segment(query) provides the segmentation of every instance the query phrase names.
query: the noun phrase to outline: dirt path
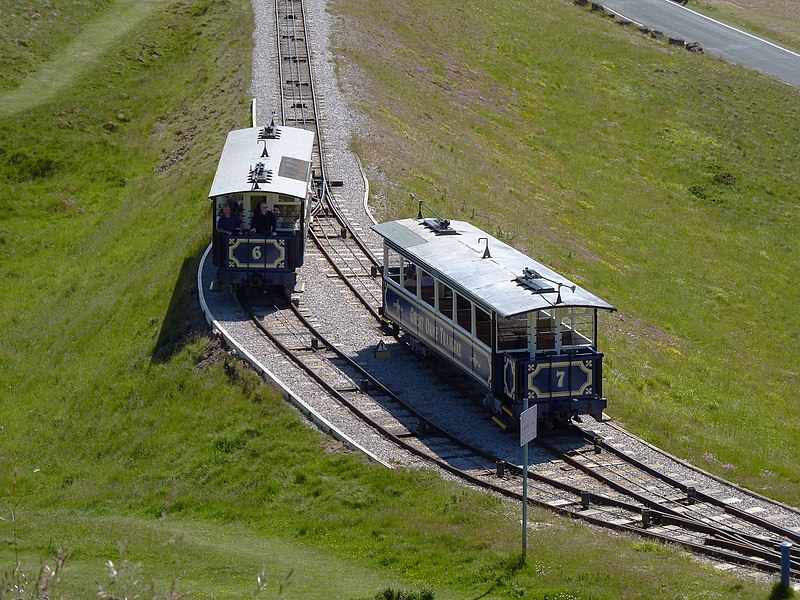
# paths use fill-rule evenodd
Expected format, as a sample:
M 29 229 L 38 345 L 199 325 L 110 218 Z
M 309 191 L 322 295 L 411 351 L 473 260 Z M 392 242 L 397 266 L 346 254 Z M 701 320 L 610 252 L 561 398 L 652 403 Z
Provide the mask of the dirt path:
M 157 9 L 168 4 L 167 0 L 118 0 L 108 12 L 89 24 L 66 48 L 45 64 L 35 73 L 23 81 L 19 87 L 0 94 L 0 117 L 6 117 L 38 106 L 48 101 L 92 67 L 101 56 L 118 40 L 127 34 L 132 28 Z

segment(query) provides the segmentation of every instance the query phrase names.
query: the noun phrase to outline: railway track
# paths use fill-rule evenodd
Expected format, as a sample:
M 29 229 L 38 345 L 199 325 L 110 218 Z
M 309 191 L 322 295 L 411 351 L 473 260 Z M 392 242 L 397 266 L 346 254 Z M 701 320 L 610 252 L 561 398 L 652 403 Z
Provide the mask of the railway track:
M 360 240 L 358 232 L 347 226 L 343 226 L 341 219 L 336 214 L 329 210 L 327 202 L 316 214 L 309 233 L 314 242 L 315 249 L 307 248 L 308 255 L 316 254 L 329 265 L 366 309 L 379 322 L 378 308 L 381 304 L 381 280 L 379 274 L 380 264 L 372 250 L 354 240 Z
M 769 572 L 779 571 L 779 541 L 800 542 L 800 513 L 782 506 L 781 512 L 791 521 L 788 525 L 758 515 L 766 509 L 739 509 L 733 505 L 721 483 L 717 495 L 692 484 L 692 477 L 675 478 L 629 453 L 606 437 L 584 428 L 566 435 L 551 436 L 534 447 L 529 490 L 529 502 L 602 526 L 677 545 L 726 563 Z M 417 457 L 474 485 L 522 501 L 522 471 L 513 455 L 493 455 L 448 432 L 442 422 L 417 409 L 413 398 L 404 398 L 401 390 L 380 382 L 329 339 L 293 304 L 284 298 L 275 304 L 245 306 L 254 323 L 268 340 L 332 398 L 380 436 Z M 328 170 L 314 81 L 302 0 L 275 0 L 281 89 L 280 122 L 313 130 L 317 140 L 313 162 L 319 196 L 310 233 L 318 260 L 325 261 L 372 317 L 379 321 L 380 289 L 380 261 L 336 201 Z M 479 395 L 457 375 L 448 374 L 457 391 L 447 383 L 448 371 L 445 367 L 441 393 L 461 394 L 463 403 L 471 405 Z M 800 578 L 800 554 L 794 551 L 791 577 Z
M 311 226 L 311 236 L 316 245 L 328 255 L 336 259 L 330 262 L 359 299 L 377 318 L 377 308 L 380 304 L 380 286 L 375 280 L 380 262 L 374 250 L 368 247 L 336 200 L 334 189 L 340 182 L 329 179 L 331 161 L 327 159 L 322 116 L 319 109 L 319 100 L 315 91 L 314 78 L 304 4 L 303 0 L 275 0 L 278 61 L 280 118 L 282 124 L 312 130 L 316 134 L 312 162 L 317 188 L 318 203 L 313 209 L 314 221 Z
M 721 561 L 763 571 L 776 572 L 780 569 L 779 543 L 784 539 L 800 541 L 800 533 L 742 511 L 733 511 L 723 502 L 698 492 L 687 493 L 667 477 L 651 470 L 618 449 L 613 450 L 589 432 L 556 435 L 539 442 L 533 456 L 538 466 L 529 469 L 529 502 L 602 526 L 674 544 Z M 522 471 L 520 465 L 471 445 L 452 434 L 415 408 L 412 402 L 379 381 L 322 334 L 296 306 L 284 299 L 279 305 L 245 307 L 258 327 L 273 345 L 342 405 L 380 435 L 400 447 L 469 483 L 521 501 L 522 497 Z M 795 558 L 792 564 L 793 577 L 800 576 L 800 562 Z

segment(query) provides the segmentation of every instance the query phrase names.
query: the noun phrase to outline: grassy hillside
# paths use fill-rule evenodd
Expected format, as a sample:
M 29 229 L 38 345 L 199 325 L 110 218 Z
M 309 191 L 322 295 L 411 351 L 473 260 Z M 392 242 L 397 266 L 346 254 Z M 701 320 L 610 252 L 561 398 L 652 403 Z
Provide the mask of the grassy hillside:
M 364 74 L 371 84 L 357 100 L 374 125 L 355 144 L 371 171 L 375 202 L 384 217 L 409 216 L 416 210 L 407 192 L 416 192 L 450 217 L 470 220 L 571 277 L 617 306 L 620 312 L 603 319 L 609 413 L 652 442 L 718 474 L 795 505 L 800 504 L 800 421 L 797 311 L 800 306 L 800 153 L 800 92 L 746 70 L 664 45 L 565 2 L 363 2 L 334 0 L 341 17 L 338 39 L 342 71 Z
M 226 131 L 246 124 L 252 18 L 248 1 L 182 0 L 141 3 L 13 1 L 3 5 L 11 14 L 60 8 L 47 27 L 65 33 L 47 49 L 34 46 L 28 59 L 2 46 L 3 82 L 13 77 L 19 61 L 28 61 L 34 80 L 54 64 L 60 64 L 62 84 L 49 88 L 50 99 L 0 92 L 6 111 L 0 119 L 0 274 L 6 285 L 0 287 L 0 532 L 0 594 L 17 596 L 16 585 L 34 591 L 15 569 L 17 560 L 33 579 L 44 562 L 54 567 L 58 547 L 71 551 L 49 592 L 51 598 L 95 598 L 97 585 L 119 597 L 132 597 L 153 582 L 160 598 L 174 586 L 196 598 L 241 598 L 254 590 L 261 568 L 268 584 L 261 597 L 275 597 L 291 571 L 286 598 L 370 598 L 384 588 L 430 589 L 437 599 L 474 597 L 515 598 L 766 598 L 767 586 L 736 580 L 668 548 L 591 529 L 534 510 L 528 564 L 519 564 L 519 508 L 443 481 L 431 473 L 387 471 L 345 451 L 310 428 L 267 387 L 205 337 L 194 299 L 194 273 L 208 233 L 205 197 Z M 4 20 L 4 27 L 20 40 L 29 24 Z M 67 47 L 86 60 L 63 61 Z M 98 36 L 111 41 L 100 50 L 91 45 Z M 112 16 L 125 21 L 108 30 Z
M 18 86 L 25 78 L 34 73 L 51 56 L 70 42 L 82 25 L 99 15 L 111 5 L 110 0 L 52 0 L 48 2 L 24 2 L 12 1 L 3 3 L 3 17 L 0 21 L 0 85 L 0 90 L 7 90 Z

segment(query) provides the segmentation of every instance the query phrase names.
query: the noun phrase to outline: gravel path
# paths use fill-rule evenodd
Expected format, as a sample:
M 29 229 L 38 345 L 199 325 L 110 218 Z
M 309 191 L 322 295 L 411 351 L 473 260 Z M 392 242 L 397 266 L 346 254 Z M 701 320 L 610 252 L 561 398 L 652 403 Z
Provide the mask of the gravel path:
M 373 318 L 351 295 L 323 260 L 311 256 L 299 272 L 299 279 L 306 283 L 305 292 L 297 296 L 301 308 L 311 314 L 324 335 L 417 409 L 446 430 L 513 463 L 521 464 L 521 452 L 516 435 L 500 433 L 483 408 L 455 393 L 427 363 L 412 355 L 405 345 L 383 335 Z M 350 138 L 364 125 L 349 107 L 338 86 L 334 73 L 334 61 L 328 47 L 333 18 L 325 11 L 325 0 L 306 0 L 306 21 L 313 31 L 311 48 L 317 94 L 323 99 L 319 108 L 323 123 L 323 139 L 328 151 L 329 179 L 343 180 L 344 186 L 337 189 L 337 199 L 344 212 L 374 250 L 380 249 L 380 240 L 369 228 L 374 220 L 366 205 L 368 187 L 357 158 L 349 149 Z M 329 422 L 366 449 L 384 465 L 429 469 L 424 462 L 387 442 L 338 405 L 265 342 L 263 336 L 255 330 L 229 293 L 208 291 L 214 268 L 206 261 L 202 268 L 204 296 L 215 319 L 269 371 Z M 693 482 L 698 490 L 708 491 L 760 516 L 774 516 L 776 521 L 800 531 L 800 519 L 795 511 L 703 474 L 647 445 L 621 430 L 595 423 L 587 417 L 587 428 L 595 430 L 612 443 L 647 454 L 652 464 L 667 464 L 667 472 L 677 479 Z M 265 124 L 279 101 L 278 82 L 274 72 L 277 54 L 275 43 L 274 2 L 253 0 L 256 26 L 255 34 L 254 71 L 251 93 L 256 100 L 257 124 Z M 376 343 L 383 338 L 391 350 L 390 360 L 377 360 L 373 354 Z M 530 458 L 532 466 L 549 462 L 548 453 L 534 446 Z M 443 477 L 452 479 L 451 475 L 442 472 Z
M 322 333 L 421 412 L 430 416 L 448 430 L 515 463 L 521 463 L 521 454 L 515 434 L 501 434 L 481 407 L 474 403 L 468 403 L 441 380 L 440 376 L 409 352 L 406 346 L 388 337 L 384 338 L 393 355 L 389 361 L 376 360 L 372 352 L 382 335 L 373 319 L 350 294 L 328 266 L 320 260 L 308 260 L 299 273 L 300 279 L 306 282 L 306 291 L 299 296 L 300 305 L 314 316 Z M 326 10 L 326 0 L 305 0 L 306 20 L 312 32 L 310 36 L 316 90 L 321 99 L 320 113 L 323 120 L 323 140 L 329 151 L 329 179 L 341 179 L 345 185 L 337 190 L 337 200 L 349 219 L 358 227 L 374 250 L 380 249 L 380 239 L 368 228 L 375 221 L 366 205 L 367 185 L 357 158 L 349 149 L 350 137 L 369 128 L 350 107 L 341 92 L 334 73 L 334 59 L 328 45 L 334 19 Z M 274 3 L 266 0 L 253 0 L 256 24 L 252 94 L 257 100 L 258 123 L 266 122 L 272 109 L 277 106 L 279 95 L 274 69 L 277 58 L 275 43 Z M 774 512 L 776 505 L 764 503 L 748 492 L 738 490 L 670 458 L 627 433 L 594 423 L 587 417 L 587 426 L 614 442 L 648 454 L 653 464 L 669 463 L 669 471 L 679 479 L 697 481 L 697 488 L 718 488 L 724 497 L 742 497 L 743 506 Z M 796 526 L 796 513 L 789 511 L 783 515 Z M 538 452 L 534 451 L 532 461 L 536 461 Z

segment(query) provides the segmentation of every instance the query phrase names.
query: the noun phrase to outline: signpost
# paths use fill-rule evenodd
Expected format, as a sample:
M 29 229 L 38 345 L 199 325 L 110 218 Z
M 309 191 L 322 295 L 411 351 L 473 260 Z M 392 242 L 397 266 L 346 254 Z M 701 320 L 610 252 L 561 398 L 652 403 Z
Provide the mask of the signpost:
M 527 396 L 524 400 L 523 411 L 520 415 L 520 444 L 523 448 L 523 494 L 522 537 L 522 559 L 525 560 L 527 548 L 527 518 L 528 496 L 528 443 L 537 437 L 537 404 L 529 408 Z

